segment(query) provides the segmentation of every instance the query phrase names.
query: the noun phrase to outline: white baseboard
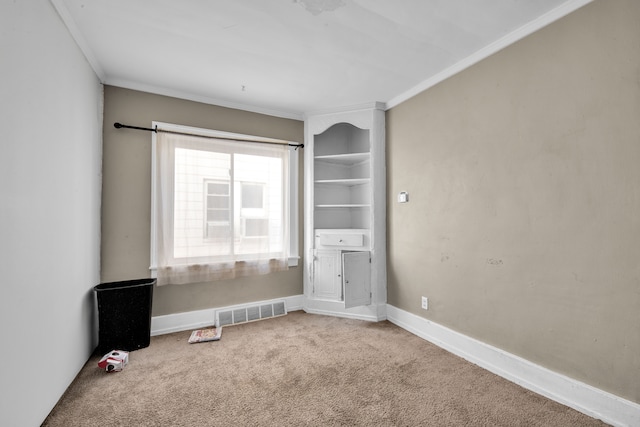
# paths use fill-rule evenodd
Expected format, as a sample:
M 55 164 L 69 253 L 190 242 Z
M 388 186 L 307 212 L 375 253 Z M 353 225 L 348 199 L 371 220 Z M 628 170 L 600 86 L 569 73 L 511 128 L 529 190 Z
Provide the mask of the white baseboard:
M 153 336 L 200 328 L 214 325 L 215 321 L 215 312 L 221 310 L 226 310 L 236 307 L 220 307 L 202 310 L 151 317 L 151 335 Z M 292 311 L 301 310 L 303 306 L 303 294 L 266 301 L 257 301 L 252 304 L 266 304 L 278 301 L 285 300 L 286 311 Z
M 338 313 L 335 311 L 312 308 L 307 306 L 303 308 L 304 311 L 311 314 L 315 314 L 329 316 L 346 318 L 374 322 L 379 321 L 379 319 L 372 315 L 364 315 L 360 313 L 356 313 L 342 312 Z
M 343 302 L 313 299 L 303 300 L 304 304 L 303 310 L 308 313 L 361 320 L 374 322 L 381 321 L 386 319 L 386 310 L 387 304 L 385 303 L 375 305 L 361 306 L 345 310 Z
M 640 405 L 552 371 L 497 348 L 459 333 L 421 317 L 387 304 L 387 320 L 414 334 L 439 346 L 477 365 L 532 391 L 577 410 L 585 414 L 615 426 L 640 426 Z

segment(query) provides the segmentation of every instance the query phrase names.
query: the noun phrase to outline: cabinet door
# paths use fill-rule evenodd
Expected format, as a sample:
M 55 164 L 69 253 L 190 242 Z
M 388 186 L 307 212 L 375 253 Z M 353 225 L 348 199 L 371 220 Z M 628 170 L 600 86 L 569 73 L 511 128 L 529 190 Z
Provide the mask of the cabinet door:
M 338 301 L 342 300 L 342 288 L 340 251 L 332 250 L 317 250 L 315 257 L 314 275 L 313 279 L 314 293 L 314 298 L 334 300 Z
M 342 256 L 343 280 L 345 308 L 350 308 L 363 305 L 369 305 L 371 301 L 370 270 L 370 256 L 369 252 L 343 252 Z

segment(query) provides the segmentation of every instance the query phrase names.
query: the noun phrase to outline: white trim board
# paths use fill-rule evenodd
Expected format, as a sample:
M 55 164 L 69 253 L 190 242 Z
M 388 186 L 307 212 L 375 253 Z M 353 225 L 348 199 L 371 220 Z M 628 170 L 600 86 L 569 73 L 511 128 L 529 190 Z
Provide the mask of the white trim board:
M 303 307 L 303 309 L 306 313 L 313 314 L 345 318 L 373 322 L 379 321 L 385 319 L 378 319 L 373 315 L 369 315 L 360 313 L 356 313 L 342 312 L 338 314 L 334 311 L 315 308 L 309 307 Z
M 412 333 L 485 369 L 536 393 L 577 410 L 585 414 L 615 426 L 640 426 L 640 405 L 552 371 L 512 354 L 447 328 L 443 326 L 387 304 L 387 320 Z
M 304 118 L 304 114 L 294 111 L 280 110 L 248 104 L 244 104 L 213 97 L 202 95 L 180 90 L 171 89 L 130 80 L 110 77 L 106 76 L 103 82 L 106 85 L 129 89 L 159 95 L 197 102 L 222 107 L 256 113 L 282 118 L 302 121 Z
M 67 28 L 70 34 L 80 49 L 86 59 L 102 84 L 105 80 L 105 73 L 103 68 L 96 58 L 92 50 L 86 41 L 67 8 L 65 4 L 62 0 L 51 0 L 51 2 L 63 22 Z
M 151 336 L 159 335 L 211 326 L 215 324 L 215 315 L 216 311 L 227 310 L 242 306 L 248 305 L 243 303 L 242 305 L 222 307 L 158 316 L 151 317 Z M 250 303 L 253 305 L 267 304 L 284 300 L 287 312 L 299 310 L 303 309 L 303 295 L 295 295 L 297 296 L 284 297 L 271 300 L 259 301 Z
M 447 79 L 461 72 L 475 64 L 481 61 L 552 23 L 588 4 L 594 0 L 569 0 L 556 8 L 550 11 L 490 44 L 472 54 L 438 73 L 432 76 L 405 92 L 394 97 L 386 102 L 386 110 L 390 109 Z

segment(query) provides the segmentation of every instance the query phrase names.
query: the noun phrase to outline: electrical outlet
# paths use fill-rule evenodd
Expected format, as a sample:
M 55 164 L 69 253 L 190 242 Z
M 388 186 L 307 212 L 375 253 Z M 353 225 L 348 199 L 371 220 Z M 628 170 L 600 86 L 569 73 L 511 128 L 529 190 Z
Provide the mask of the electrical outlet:
M 428 310 L 428 298 L 423 296 L 422 299 L 421 303 L 422 309 L 427 310 Z
M 398 202 L 401 203 L 406 203 L 409 201 L 409 197 L 408 193 L 403 191 L 398 194 Z

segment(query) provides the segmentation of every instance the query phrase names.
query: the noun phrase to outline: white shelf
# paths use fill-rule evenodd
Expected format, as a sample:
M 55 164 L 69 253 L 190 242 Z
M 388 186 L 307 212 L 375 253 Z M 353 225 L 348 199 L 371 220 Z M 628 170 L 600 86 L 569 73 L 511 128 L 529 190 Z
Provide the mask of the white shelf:
M 314 184 L 337 185 L 350 186 L 366 184 L 370 183 L 370 178 L 357 178 L 355 179 L 345 179 L 323 180 L 316 180 Z
M 317 204 L 319 205 L 315 205 L 315 208 L 364 208 L 369 208 L 371 204 Z
M 314 159 L 317 161 L 342 165 L 353 165 L 364 162 L 370 159 L 370 153 L 366 152 L 362 153 L 354 153 L 344 154 L 328 155 L 316 156 Z

